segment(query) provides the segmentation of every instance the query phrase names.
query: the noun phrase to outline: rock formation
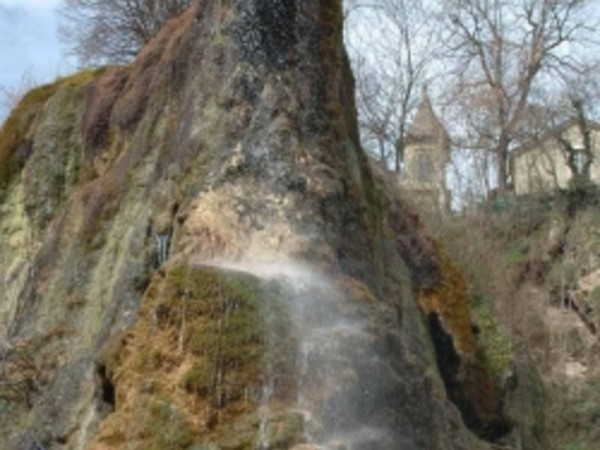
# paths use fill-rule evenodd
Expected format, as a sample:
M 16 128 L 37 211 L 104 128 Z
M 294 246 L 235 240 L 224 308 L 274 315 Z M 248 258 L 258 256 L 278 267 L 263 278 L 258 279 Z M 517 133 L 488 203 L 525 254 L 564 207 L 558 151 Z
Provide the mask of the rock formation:
M 372 171 L 358 143 L 352 78 L 342 44 L 342 18 L 340 0 L 231 0 L 201 0 L 178 19 L 171 20 L 130 66 L 84 72 L 30 92 L 8 119 L 0 135 L 0 226 L 1 332 L 0 447 L 17 450 L 36 443 L 46 449 L 310 449 L 466 449 L 489 448 L 477 436 L 493 440 L 507 432 L 497 380 L 477 358 L 463 281 L 383 178 Z

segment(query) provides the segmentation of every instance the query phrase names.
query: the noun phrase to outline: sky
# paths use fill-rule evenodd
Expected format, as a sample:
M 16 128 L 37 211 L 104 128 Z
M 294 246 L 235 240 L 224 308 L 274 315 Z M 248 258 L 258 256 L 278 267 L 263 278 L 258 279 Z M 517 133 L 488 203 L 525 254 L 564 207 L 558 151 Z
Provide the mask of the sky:
M 25 84 L 42 84 L 54 80 L 57 76 L 66 74 L 74 71 L 75 65 L 61 56 L 61 46 L 57 36 L 58 17 L 57 8 L 63 0 L 0 0 L 0 96 L 3 89 L 17 89 L 24 84 L 22 80 L 27 80 Z M 4 120 L 7 114 L 6 107 L 0 98 L 0 123 Z

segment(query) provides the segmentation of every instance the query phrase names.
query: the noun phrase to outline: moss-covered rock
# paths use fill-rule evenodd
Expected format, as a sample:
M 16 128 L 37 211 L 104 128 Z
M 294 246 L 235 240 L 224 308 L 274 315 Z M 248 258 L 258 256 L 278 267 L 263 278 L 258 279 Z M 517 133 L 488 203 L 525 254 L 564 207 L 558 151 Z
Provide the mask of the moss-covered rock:
M 167 418 L 171 420 L 173 415 L 153 414 L 150 420 L 140 423 L 133 435 L 118 425 L 128 422 L 130 411 L 154 410 L 152 405 L 170 405 L 180 412 L 182 422 L 198 425 L 186 434 L 177 432 L 173 439 L 178 441 L 204 440 L 209 433 L 220 448 L 251 449 L 256 438 L 258 425 L 255 413 L 261 400 L 262 389 L 271 373 L 278 373 L 273 396 L 283 399 L 293 396 L 294 352 L 292 330 L 281 303 L 281 290 L 277 285 L 264 282 L 250 275 L 203 266 L 178 265 L 169 269 L 163 278 L 155 278 L 148 290 L 139 321 L 121 352 L 119 365 L 112 369 L 117 395 L 117 413 L 107 423 L 113 425 L 100 434 L 99 442 L 112 442 L 115 435 L 124 434 L 130 442 L 135 439 L 142 445 L 156 446 L 167 445 L 153 440 L 152 430 L 170 426 L 168 422 L 161 424 L 155 421 Z M 235 444 L 220 442 L 234 438 L 225 429 L 237 423 L 246 424 L 249 417 L 254 417 L 252 426 L 236 433 Z M 276 346 L 275 342 L 288 342 Z M 276 320 L 267 325 L 266 320 Z
M 504 333 L 499 324 L 494 318 L 491 312 L 484 302 L 485 301 L 481 301 L 472 308 L 475 324 L 478 330 L 477 339 L 478 354 L 479 358 L 490 371 L 496 379 L 501 379 L 514 359 L 513 344 Z
M 37 131 L 39 125 L 36 121 L 44 115 L 46 121 L 55 120 L 66 130 L 62 137 L 71 140 L 75 138 L 75 131 L 72 127 L 76 124 L 75 118 L 69 115 L 73 114 L 81 104 L 81 91 L 83 87 L 97 76 L 102 73 L 102 69 L 94 71 L 82 71 L 71 76 L 59 79 L 52 83 L 35 88 L 26 94 L 11 113 L 0 130 L 0 194 L 4 191 L 10 181 L 24 165 L 27 160 L 34 152 L 32 146 L 36 143 L 40 144 L 44 142 L 48 144 L 55 141 L 50 137 L 46 136 L 42 138 L 34 136 L 33 131 Z M 52 110 L 46 110 L 48 101 L 62 90 L 63 101 L 77 102 L 77 107 L 57 107 Z M 59 118 L 52 117 L 56 112 L 64 114 Z M 69 176 L 67 168 L 67 177 Z
M 436 243 L 436 251 L 440 265 L 441 278 L 434 286 L 425 288 L 421 291 L 419 302 L 424 313 L 428 315 L 432 313 L 436 314 L 452 337 L 456 350 L 467 358 L 471 358 L 475 355 L 476 349 L 470 314 L 466 283 L 459 269 L 452 261 L 446 250 Z
M 196 1 L 187 12 L 169 22 L 130 65 L 82 75 L 32 93 L 15 112 L 0 139 L 0 164 L 17 162 L 19 178 L 11 170 L 0 218 L 0 228 L 9 237 L 0 244 L 0 276 L 7 301 L 2 303 L 3 333 L 12 337 L 44 337 L 39 354 L 49 362 L 48 381 L 32 406 L 8 423 L 0 409 L 0 446 L 37 432 L 47 448 L 144 449 L 202 447 L 255 449 L 258 434 L 283 449 L 306 441 L 300 425 L 297 370 L 299 325 L 292 326 L 288 310 L 281 306 L 282 285 L 237 272 L 203 266 L 220 261 L 298 261 L 334 279 L 343 294 L 319 291 L 313 313 L 318 316 L 322 300 L 339 316 L 328 353 L 314 352 L 317 372 L 305 398 L 315 415 L 308 422 L 317 436 L 340 443 L 334 433 L 343 430 L 354 447 L 462 449 L 476 446 L 444 393 L 429 338 L 413 297 L 421 287 L 431 311 L 435 311 L 461 356 L 474 353 L 458 275 L 447 267 L 441 275 L 436 255 L 415 218 L 373 174 L 358 143 L 352 78 L 342 44 L 343 17 L 340 0 L 269 1 Z M 151 263 L 157 232 L 170 241 L 160 268 Z M 245 42 L 251 29 L 259 42 Z M 60 326 L 69 332 L 52 334 Z
M 503 396 L 499 371 L 503 370 L 511 359 L 510 344 L 498 334 L 493 321 L 489 315 L 480 318 L 484 333 L 478 341 L 475 337 L 466 283 L 460 271 L 443 248 L 436 243 L 436 251 L 440 265 L 440 279 L 435 285 L 421 290 L 419 301 L 421 308 L 428 318 L 430 329 L 435 346 L 438 366 L 450 398 L 459 408 L 467 425 L 478 435 L 489 440 L 498 440 L 510 431 L 511 426 L 503 410 Z

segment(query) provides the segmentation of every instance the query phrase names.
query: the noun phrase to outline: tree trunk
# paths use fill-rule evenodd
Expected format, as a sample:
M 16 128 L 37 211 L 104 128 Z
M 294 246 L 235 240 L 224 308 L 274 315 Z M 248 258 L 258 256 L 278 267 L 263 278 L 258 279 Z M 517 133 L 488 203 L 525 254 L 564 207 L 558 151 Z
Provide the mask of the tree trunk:
M 508 153 L 509 139 L 505 135 L 501 135 L 499 141 L 496 151 L 497 157 L 497 190 L 499 194 L 503 194 L 508 191 L 510 171 L 508 165 Z
M 397 140 L 395 148 L 395 173 L 400 174 L 401 163 L 403 159 L 404 153 L 404 131 L 402 126 Z
M 378 141 L 380 156 L 380 160 L 383 165 L 383 166 L 387 168 L 386 154 L 385 149 L 385 143 L 384 139 L 380 137 L 379 139 L 378 137 Z

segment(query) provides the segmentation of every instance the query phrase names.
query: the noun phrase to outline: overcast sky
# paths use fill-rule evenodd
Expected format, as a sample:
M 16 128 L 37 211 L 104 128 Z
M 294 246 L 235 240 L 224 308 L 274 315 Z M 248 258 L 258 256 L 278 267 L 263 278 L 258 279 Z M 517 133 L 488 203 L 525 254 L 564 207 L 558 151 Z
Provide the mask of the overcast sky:
M 63 75 L 73 71 L 75 66 L 61 57 L 61 48 L 56 32 L 58 21 L 57 7 L 63 0 L 0 0 L 0 87 L 10 88 L 17 87 L 22 83 L 23 76 L 33 80 L 37 85 L 54 80 L 59 75 Z M 6 112 L 0 104 L 0 122 L 4 119 Z

